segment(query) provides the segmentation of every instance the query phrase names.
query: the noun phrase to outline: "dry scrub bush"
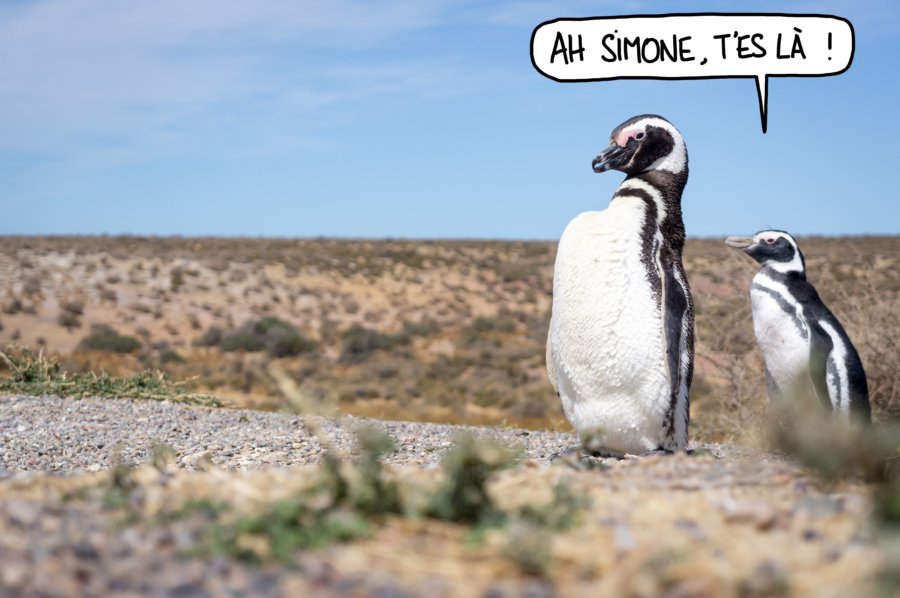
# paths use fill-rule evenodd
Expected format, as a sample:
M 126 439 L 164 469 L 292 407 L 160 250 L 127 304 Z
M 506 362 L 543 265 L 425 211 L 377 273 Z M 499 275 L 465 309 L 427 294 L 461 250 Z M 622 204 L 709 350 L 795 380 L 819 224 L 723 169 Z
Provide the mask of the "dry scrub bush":
M 217 346 L 226 352 L 242 351 L 251 352 L 266 351 L 269 356 L 277 358 L 294 356 L 313 351 L 317 347 L 316 343 L 303 336 L 293 324 L 273 316 L 268 316 L 257 320 L 249 320 L 239 327 L 226 333 L 218 326 L 210 326 L 205 333 L 193 341 L 193 345 L 199 347 L 210 347 Z
M 61 300 L 59 305 L 61 310 L 80 316 L 84 314 L 84 302 L 80 300 L 76 299 L 70 299 L 68 300 Z
M 104 287 L 98 287 L 98 295 L 100 300 L 114 304 L 118 303 L 118 295 L 115 290 Z
M 84 305 L 82 301 L 74 299 L 62 300 L 59 302 L 60 308 L 60 312 L 57 318 L 57 322 L 64 328 L 69 331 L 73 330 L 81 326 L 81 317 L 84 312 Z
M 10 315 L 14 315 L 22 311 L 23 305 L 21 299 L 12 292 L 8 290 L 2 306 L 2 312 Z
M 42 290 L 41 278 L 36 277 L 29 277 L 25 282 L 23 288 L 23 292 L 27 295 L 31 296 L 34 295 L 40 295 Z
M 746 298 L 736 298 L 732 300 L 721 300 L 705 312 L 702 319 L 698 318 L 697 326 L 698 340 L 696 354 L 695 380 L 692 389 L 692 400 L 700 407 L 699 402 L 712 402 L 708 406 L 704 403 L 706 417 L 705 421 L 694 420 L 695 427 L 700 431 L 717 435 L 733 435 L 754 422 L 764 404 L 765 391 L 761 361 L 753 334 L 749 303 Z M 702 373 L 711 371 L 708 378 Z
M 57 323 L 67 330 L 71 331 L 81 326 L 81 319 L 77 314 L 64 310 L 59 313 L 57 319 Z
M 96 324 L 91 326 L 91 330 L 90 334 L 82 339 L 79 345 L 79 349 L 117 353 L 131 353 L 141 348 L 141 344 L 135 337 L 120 334 L 114 329 L 108 325 Z

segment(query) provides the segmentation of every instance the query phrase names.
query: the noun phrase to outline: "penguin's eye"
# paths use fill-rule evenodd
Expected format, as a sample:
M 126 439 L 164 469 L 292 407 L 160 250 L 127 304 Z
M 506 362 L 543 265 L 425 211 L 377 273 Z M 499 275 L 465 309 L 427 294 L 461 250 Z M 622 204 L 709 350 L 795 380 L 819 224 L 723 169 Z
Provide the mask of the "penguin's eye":
M 644 138 L 645 134 L 646 133 L 640 132 L 633 137 L 637 140 L 641 140 Z
M 765 242 L 770 245 L 775 243 L 775 239 L 771 238 L 767 238 L 766 240 L 765 238 Z

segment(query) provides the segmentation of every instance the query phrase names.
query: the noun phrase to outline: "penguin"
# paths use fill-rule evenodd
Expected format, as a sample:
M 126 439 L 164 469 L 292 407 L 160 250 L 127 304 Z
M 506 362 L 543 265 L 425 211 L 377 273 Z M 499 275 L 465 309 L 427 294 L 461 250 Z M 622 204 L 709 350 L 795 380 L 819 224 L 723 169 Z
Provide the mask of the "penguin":
M 662 116 L 646 114 L 630 118 L 611 131 L 610 145 L 591 162 L 594 173 L 617 170 L 627 175 L 604 210 L 580 213 L 567 225 L 559 241 L 554 270 L 551 316 L 546 349 L 547 372 L 567 417 L 588 451 L 599 456 L 620 456 L 658 451 L 673 452 L 685 449 L 688 440 L 689 394 L 693 373 L 694 337 L 693 303 L 682 260 L 685 233 L 680 201 L 688 176 L 688 156 L 682 134 Z
M 859 355 L 842 325 L 824 303 L 806 276 L 805 259 L 795 239 L 787 232 L 776 230 L 763 230 L 751 238 L 731 236 L 725 241 L 728 246 L 741 250 L 763 266 L 752 280 L 750 292 L 754 332 L 765 363 L 765 375 L 768 397 L 774 402 L 790 400 L 790 395 L 806 388 L 808 379 L 815 397 L 827 408 L 841 416 L 871 422 L 871 414 L 866 376 Z

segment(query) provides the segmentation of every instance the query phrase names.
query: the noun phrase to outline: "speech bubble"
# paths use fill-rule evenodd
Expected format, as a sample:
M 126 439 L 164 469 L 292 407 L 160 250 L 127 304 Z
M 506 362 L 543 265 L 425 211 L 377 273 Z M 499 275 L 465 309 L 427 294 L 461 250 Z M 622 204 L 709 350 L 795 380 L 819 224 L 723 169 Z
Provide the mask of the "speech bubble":
M 850 22 L 842 17 L 814 14 L 697 13 L 691 14 L 635 15 L 609 17 L 561 18 L 542 23 L 534 29 L 531 40 L 531 57 L 535 70 L 557 82 L 580 82 L 625 79 L 679 79 L 754 78 L 756 82 L 762 131 L 767 132 L 768 79 L 772 76 L 783 77 L 793 76 L 812 77 L 839 75 L 851 66 L 855 48 L 854 30 Z

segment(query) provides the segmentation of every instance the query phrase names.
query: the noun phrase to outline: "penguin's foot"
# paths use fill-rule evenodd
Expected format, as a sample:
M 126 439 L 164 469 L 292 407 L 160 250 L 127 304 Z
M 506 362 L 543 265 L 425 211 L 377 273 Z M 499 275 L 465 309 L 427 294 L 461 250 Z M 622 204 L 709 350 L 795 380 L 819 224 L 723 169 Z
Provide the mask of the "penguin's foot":
M 606 462 L 611 459 L 621 459 L 621 456 L 605 456 L 600 454 L 596 451 L 587 451 L 581 446 L 577 445 L 555 454 L 550 458 L 551 462 L 558 462 L 566 465 L 576 470 L 606 469 L 611 466 Z
M 605 445 L 604 440 L 606 436 L 602 428 L 594 428 L 580 433 L 582 455 L 597 458 L 613 458 L 620 459 L 624 457 L 622 452 L 610 450 Z
M 658 448 L 644 453 L 640 456 L 650 456 L 669 455 L 673 455 L 674 451 L 660 447 Z
M 611 452 L 601 448 L 588 448 L 582 447 L 581 452 L 583 456 L 597 458 L 611 458 L 620 460 L 626 457 L 620 453 Z
M 550 457 L 550 461 L 554 461 L 562 459 L 584 459 L 593 458 L 598 459 L 609 458 L 622 459 L 622 456 L 598 450 L 589 450 L 580 445 L 574 445 L 570 447 L 554 454 Z
M 688 456 L 693 457 L 711 457 L 715 459 L 722 459 L 722 455 L 714 451 L 704 447 L 698 447 L 691 449 L 686 449 L 685 452 Z
M 659 448 L 647 451 L 639 454 L 635 454 L 629 453 L 625 454 L 623 458 L 628 460 L 645 458 L 645 457 L 674 455 L 676 451 L 674 451 L 660 447 Z
M 577 454 L 580 450 L 580 446 L 574 445 L 566 449 L 553 454 L 549 458 L 551 462 L 570 457 L 577 456 Z

